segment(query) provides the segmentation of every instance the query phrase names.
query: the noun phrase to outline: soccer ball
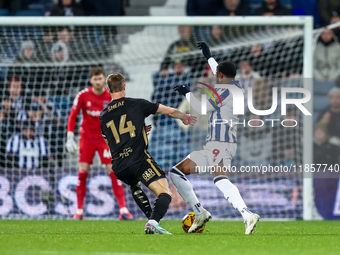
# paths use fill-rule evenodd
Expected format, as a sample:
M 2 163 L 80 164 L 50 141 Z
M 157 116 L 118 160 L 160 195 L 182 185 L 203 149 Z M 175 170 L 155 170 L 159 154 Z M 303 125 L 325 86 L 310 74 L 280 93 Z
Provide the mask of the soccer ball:
M 182 227 L 185 232 L 188 233 L 188 231 L 192 225 L 195 219 L 195 213 L 193 212 L 191 212 L 189 213 L 183 217 L 182 223 Z M 202 233 L 205 228 L 205 225 L 203 225 L 200 229 L 195 232 L 197 233 Z

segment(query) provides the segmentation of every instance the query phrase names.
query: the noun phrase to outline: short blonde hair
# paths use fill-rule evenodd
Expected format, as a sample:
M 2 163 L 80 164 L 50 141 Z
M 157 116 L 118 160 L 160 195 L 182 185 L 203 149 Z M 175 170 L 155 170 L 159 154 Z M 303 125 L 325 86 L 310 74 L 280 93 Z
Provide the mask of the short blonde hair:
M 123 75 L 119 73 L 113 73 L 108 76 L 106 81 L 109 89 L 110 93 L 114 93 L 122 91 L 125 83 L 125 79 Z

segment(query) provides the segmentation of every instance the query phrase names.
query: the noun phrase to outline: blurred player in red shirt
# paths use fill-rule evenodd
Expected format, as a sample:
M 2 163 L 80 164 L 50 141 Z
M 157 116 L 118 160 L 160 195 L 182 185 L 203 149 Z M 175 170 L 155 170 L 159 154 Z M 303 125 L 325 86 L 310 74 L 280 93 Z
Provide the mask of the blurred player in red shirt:
M 105 85 L 106 80 L 105 75 L 105 71 L 99 67 L 95 67 L 89 72 L 91 86 L 79 92 L 74 101 L 68 121 L 67 130 L 67 140 L 66 147 L 68 152 L 73 153 L 77 151 L 78 147 L 74 139 L 74 132 L 77 116 L 82 109 L 83 119 L 81 126 L 79 145 L 79 165 L 78 180 L 76 188 L 78 208 L 76 213 L 73 217 L 73 220 L 83 220 L 84 216 L 83 211 L 84 200 L 86 193 L 86 179 L 96 151 L 98 151 L 102 164 L 105 164 L 108 174 L 112 181 L 112 188 L 117 200 L 120 210 L 119 218 L 122 220 L 132 220 L 133 217 L 126 207 L 124 190 L 121 182 L 117 180 L 112 170 L 110 150 L 102 136 L 99 116 L 101 112 L 111 100 L 111 97 L 109 92 Z

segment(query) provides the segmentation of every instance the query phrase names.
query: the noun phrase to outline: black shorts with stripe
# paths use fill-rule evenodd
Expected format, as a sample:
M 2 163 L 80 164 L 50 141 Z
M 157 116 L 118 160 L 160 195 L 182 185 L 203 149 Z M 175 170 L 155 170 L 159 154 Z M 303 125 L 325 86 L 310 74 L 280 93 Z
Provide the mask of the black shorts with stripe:
M 130 166 L 122 171 L 115 173 L 116 177 L 128 185 L 132 186 L 137 184 L 140 180 L 147 188 L 151 183 L 165 177 L 165 174 L 161 167 L 157 164 L 151 156 L 148 157 L 148 158 L 141 161 Z

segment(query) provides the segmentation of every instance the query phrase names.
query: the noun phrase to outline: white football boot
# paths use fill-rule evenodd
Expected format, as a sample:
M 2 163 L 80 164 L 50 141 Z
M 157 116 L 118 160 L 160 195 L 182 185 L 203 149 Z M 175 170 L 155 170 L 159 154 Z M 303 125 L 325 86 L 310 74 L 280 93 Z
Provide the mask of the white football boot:
M 257 214 L 254 213 L 252 214 L 244 221 L 245 225 L 245 234 L 247 235 L 251 234 L 254 229 L 255 228 L 258 221 L 260 220 L 260 216 Z
M 195 215 L 195 219 L 192 225 L 188 231 L 188 233 L 194 233 L 198 230 L 207 222 L 212 218 L 211 214 L 206 210 L 204 209 L 203 213 L 202 213 L 199 215 Z

